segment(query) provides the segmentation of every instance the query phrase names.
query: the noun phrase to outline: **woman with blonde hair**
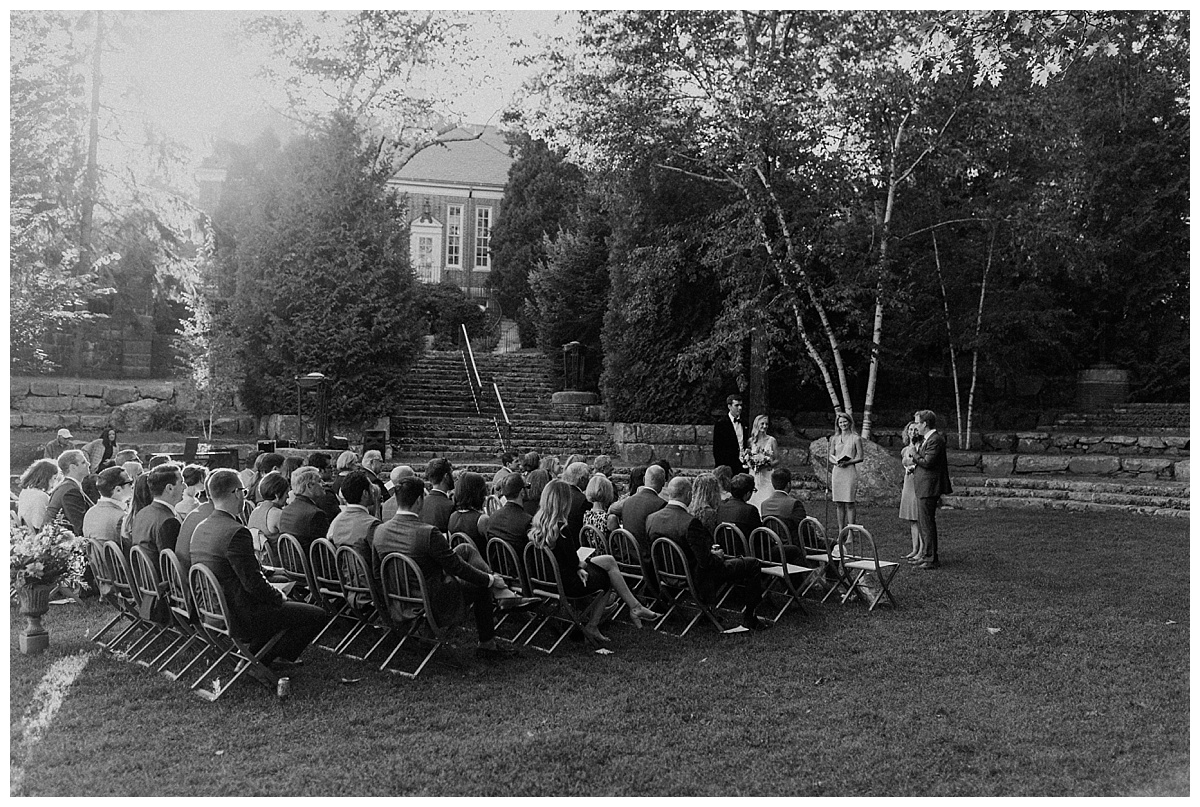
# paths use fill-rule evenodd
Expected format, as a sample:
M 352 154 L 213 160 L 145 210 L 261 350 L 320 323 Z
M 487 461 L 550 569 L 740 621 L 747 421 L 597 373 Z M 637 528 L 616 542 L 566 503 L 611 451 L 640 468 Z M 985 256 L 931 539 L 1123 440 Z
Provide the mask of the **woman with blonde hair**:
M 837 412 L 835 431 L 830 440 L 828 457 L 831 464 L 831 475 L 830 484 L 832 499 L 836 503 L 839 535 L 846 525 L 856 523 L 857 470 L 855 466 L 863 461 L 864 457 L 861 437 L 857 433 L 853 419 L 847 412 Z
M 912 551 L 904 557 L 909 559 L 923 557 L 925 552 L 921 539 L 918 523 L 919 504 L 915 492 L 914 468 L 917 448 L 923 439 L 915 422 L 910 422 L 903 430 L 904 445 L 901 454 L 901 460 L 904 471 L 904 476 L 898 518 L 909 523 Z
M 612 556 L 593 554 L 581 562 L 578 552 L 578 538 L 567 535 L 565 529 L 571 502 L 570 485 L 554 479 L 543 489 L 537 513 L 533 518 L 529 533 L 530 539 L 538 549 L 549 549 L 558 563 L 565 593 L 571 599 L 602 591 L 614 589 L 629 608 L 631 621 L 640 629 L 644 620 L 656 620 L 662 616 L 642 605 L 633 595 Z M 597 597 L 583 614 L 589 622 L 581 629 L 592 644 L 606 643 L 610 640 L 599 631 L 598 626 L 603 616 L 606 597 Z
M 592 503 L 592 508 L 584 513 L 584 526 L 594 528 L 604 539 L 620 525 L 615 515 L 610 515 L 608 511 L 614 500 L 615 496 L 613 484 L 603 475 L 598 473 L 593 475 L 589 481 L 585 491 L 585 498 Z
M 774 489 L 771 483 L 771 474 L 778 461 L 778 451 L 776 438 L 769 434 L 769 420 L 766 414 L 759 414 L 753 421 L 745 465 L 753 475 L 755 482 L 755 492 L 747 502 L 757 508 L 762 501 L 771 495 Z
M 691 501 L 688 506 L 688 512 L 698 519 L 710 533 L 714 531 L 718 522 L 716 511 L 721 502 L 721 487 L 716 476 L 711 473 L 700 473 L 693 481 Z

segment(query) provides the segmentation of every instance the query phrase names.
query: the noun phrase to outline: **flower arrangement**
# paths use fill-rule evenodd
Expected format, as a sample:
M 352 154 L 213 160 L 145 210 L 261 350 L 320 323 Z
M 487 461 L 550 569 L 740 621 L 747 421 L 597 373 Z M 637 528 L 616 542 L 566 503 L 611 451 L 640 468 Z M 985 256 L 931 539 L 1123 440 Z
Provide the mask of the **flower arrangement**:
M 743 465 L 748 469 L 751 474 L 756 474 L 761 468 L 773 466 L 776 460 L 774 452 L 768 448 L 755 448 L 753 449 L 743 449 L 740 455 L 740 459 Z
M 12 592 L 27 585 L 40 584 L 75 589 L 84 588 L 83 577 L 86 564 L 85 539 L 75 536 L 68 527 L 57 521 L 48 523 L 40 531 L 27 526 L 10 528 L 10 585 Z

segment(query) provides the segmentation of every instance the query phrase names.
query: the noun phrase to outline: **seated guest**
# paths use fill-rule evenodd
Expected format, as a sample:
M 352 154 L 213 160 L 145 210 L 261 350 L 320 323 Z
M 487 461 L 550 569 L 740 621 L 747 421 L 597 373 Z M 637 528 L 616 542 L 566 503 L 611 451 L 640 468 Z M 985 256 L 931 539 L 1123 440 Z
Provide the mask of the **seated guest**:
M 97 473 L 101 470 L 114 464 L 113 459 L 120 451 L 117 441 L 117 433 L 114 428 L 106 426 L 101 433 L 100 437 L 85 444 L 82 449 L 88 458 L 90 473 Z
M 47 520 L 47 510 L 50 500 L 50 491 L 57 479 L 60 471 L 56 459 L 40 459 L 33 462 L 22 475 L 19 482 L 20 488 L 18 499 L 18 526 L 25 525 L 40 530 Z
M 454 488 L 454 510 L 449 517 L 447 531 L 450 536 L 460 532 L 466 534 L 479 550 L 482 555 L 486 555 L 486 536 L 489 517 L 483 513 L 483 507 L 486 496 L 486 482 L 480 474 L 468 471 L 460 472 Z
M 664 487 L 675 475 L 673 471 L 671 463 L 665 459 L 657 459 L 653 464 L 663 469 L 665 474 L 664 481 Z M 660 495 L 665 495 L 665 493 Z
M 239 478 L 243 485 L 247 490 L 251 491 L 250 500 L 253 501 L 254 495 L 254 488 L 261 477 L 258 472 L 258 465 L 259 459 L 264 453 L 251 450 L 242 461 L 242 469 L 238 471 Z
M 789 534 L 780 537 L 787 543 L 795 542 L 798 537 L 799 524 L 807 516 L 804 504 L 789 494 L 792 478 L 790 470 L 785 467 L 776 467 L 771 474 L 773 492 L 758 505 L 762 517 L 774 516 L 782 520 L 787 526 Z
M 99 498 L 99 492 L 97 486 L 98 474 L 94 473 L 90 473 L 81 481 L 81 487 L 85 496 L 93 503 Z
M 609 514 L 616 516 L 619 523 L 622 516 L 624 503 L 643 486 L 647 466 L 638 466 L 631 469 L 629 479 L 629 489 L 628 494 L 620 498 L 616 499 L 609 509 Z
M 161 550 L 166 549 L 175 550 L 181 526 L 174 509 L 175 505 L 182 499 L 184 485 L 179 466 L 173 463 L 166 463 L 153 467 L 147 474 L 149 492 L 153 498 L 152 502 L 138 512 L 133 521 L 132 540 L 134 544 L 143 546 L 156 561 Z
M 717 480 L 721 490 L 721 501 L 726 501 L 732 495 L 730 491 L 733 475 L 731 467 L 727 465 L 722 465 L 716 467 L 713 473 Z
M 172 463 L 173 461 L 169 453 L 154 453 L 149 459 L 147 465 L 147 470 L 152 470 L 156 467 L 163 464 Z
M 652 576 L 650 557 L 650 544 L 646 530 L 646 518 L 666 506 L 666 500 L 659 495 L 665 482 L 665 471 L 661 466 L 651 465 L 645 471 L 644 484 L 632 495 L 625 500 L 621 515 L 621 526 L 632 534 L 638 544 L 644 567 Z
M 331 481 L 330 488 L 335 495 L 339 493 L 341 485 L 344 481 L 345 477 L 351 472 L 359 468 L 359 460 L 357 454 L 350 450 L 346 450 L 340 453 L 335 463 L 336 470 L 336 474 Z
M 587 459 L 584 455 L 572 454 L 566 459 L 565 467 L 568 467 L 573 464 L 578 463 L 587 464 Z
M 340 513 L 340 504 L 332 488 L 333 472 L 328 455 L 322 452 L 315 452 L 308 457 L 307 465 L 318 469 L 321 483 L 320 491 L 314 490 L 309 494 L 315 504 L 323 510 L 330 521 Z
M 505 451 L 498 456 L 500 467 L 494 475 L 489 486 L 490 493 L 500 495 L 500 485 L 506 477 L 517 470 L 516 456 L 511 452 Z
M 636 627 L 641 628 L 643 619 L 658 620 L 661 616 L 642 605 L 631 592 L 613 556 L 594 553 L 581 562 L 579 555 L 579 541 L 571 538 L 568 527 L 568 519 L 572 498 L 569 484 L 560 480 L 552 480 L 544 489 L 538 511 L 531 524 L 530 539 L 539 549 L 549 549 L 558 564 L 564 592 L 568 598 L 579 598 L 602 591 L 615 590 L 630 609 L 630 617 Z M 593 644 L 607 643 L 609 639 L 600 632 L 598 626 L 605 613 L 607 597 L 596 597 L 582 615 L 588 620 L 582 631 Z
M 763 595 L 759 571 L 760 563 L 752 558 L 726 558 L 722 550 L 713 548 L 712 536 L 699 520 L 688 511 L 693 483 L 685 477 L 677 477 L 668 484 L 666 491 L 670 501 L 665 507 L 649 516 L 647 520 L 647 529 L 651 538 L 666 537 L 678 544 L 686 558 L 700 597 L 704 602 L 713 602 L 719 588 L 728 582 L 738 585 L 743 593 L 743 609 L 742 625 L 748 629 L 759 630 L 770 627 L 770 623 L 757 617 L 754 612 Z
M 528 532 L 532 518 L 521 504 L 525 490 L 525 482 L 520 473 L 514 473 L 503 479 L 501 491 L 504 501 L 503 505 L 490 516 L 487 524 L 486 535 L 488 539 L 499 537 L 517 550 L 518 557 L 523 557 L 524 547 L 528 540 Z
M 433 458 L 427 465 L 425 477 L 430 486 L 429 494 L 424 499 L 420 514 L 421 520 L 444 533 L 448 532 L 449 519 L 455 508 L 450 496 L 454 487 L 453 470 L 450 462 L 444 458 Z
M 428 599 L 439 624 L 452 625 L 464 621 L 468 606 L 473 610 L 478 637 L 477 654 L 490 658 L 499 658 L 516 654 L 515 648 L 496 645 L 494 631 L 494 599 L 498 594 L 506 601 L 502 607 L 522 607 L 538 603 L 536 599 L 519 598 L 509 590 L 503 578 L 492 572 L 473 544 L 460 544 L 452 550 L 445 535 L 435 527 L 422 521 L 418 514 L 426 497 L 424 484 L 414 477 L 399 480 L 395 492 L 398 508 L 395 517 L 377 527 L 373 540 L 373 567 L 379 568 L 387 555 L 393 552 L 404 553 L 421 569 L 425 577 Z M 395 619 L 405 619 L 407 614 L 395 613 Z
M 127 513 L 121 524 L 121 545 L 123 553 L 127 555 L 134 543 L 133 538 L 133 523 L 138 513 L 152 502 L 153 498 L 149 488 L 149 475 L 144 473 L 135 478 L 132 495 Z M 177 539 L 176 554 L 179 555 L 179 542 Z M 183 531 L 181 526 L 181 535 Z
M 568 515 L 568 531 L 577 541 L 584 522 L 584 515 L 591 507 L 585 493 L 585 488 L 592 469 L 585 462 L 579 461 L 567 465 L 562 474 L 562 480 L 570 486 L 571 500 L 571 505 Z
M 182 474 L 185 487 L 182 499 L 176 507 L 176 514 L 181 519 L 201 504 L 206 497 L 205 486 L 208 471 L 206 467 L 194 464 L 189 464 L 183 468 Z
M 193 562 L 204 565 L 212 571 L 224 591 L 230 612 L 228 616 L 231 630 L 239 639 L 245 639 L 253 651 L 262 648 L 278 630 L 285 630 L 284 635 L 264 657 L 262 662 L 279 667 L 296 666 L 302 653 L 326 624 L 329 616 L 318 606 L 287 601 L 283 594 L 269 584 L 255 555 L 250 531 L 237 520 L 246 496 L 239 475 L 231 469 L 218 469 L 211 474 L 207 483 L 208 497 L 214 506 L 214 512 L 198 526 L 192 539 L 191 554 Z
M 114 465 L 121 466 L 128 462 L 138 462 L 140 466 L 140 459 L 137 449 L 121 449 L 114 457 Z
M 258 486 L 263 477 L 275 470 L 279 470 L 285 463 L 285 459 L 283 455 L 276 452 L 265 452 L 258 455 L 254 462 L 254 468 L 255 474 L 250 484 L 244 485 L 250 492 L 250 499 L 254 500 Z M 285 473 L 283 478 L 287 479 L 291 476 Z
M 614 467 L 613 462 L 610 456 L 606 454 L 600 454 L 592 461 L 592 469 L 596 474 L 600 474 L 611 479 L 614 472 Z
M 588 482 L 585 494 L 586 498 L 591 504 L 591 508 L 583 514 L 584 526 L 591 527 L 606 539 L 610 532 L 620 525 L 616 517 L 608 513 L 608 508 L 612 505 L 614 496 L 613 485 L 606 476 L 596 472 Z
M 710 473 L 701 473 L 694 478 L 692 487 L 691 500 L 687 510 L 701 522 L 711 535 L 714 531 L 718 523 L 717 510 L 721 503 L 721 491 L 720 486 L 715 475 Z
M 542 458 L 539 468 L 547 473 L 549 480 L 558 479 L 561 473 L 562 467 L 558 457 L 554 455 L 549 455 Z
M 50 494 L 46 510 L 46 521 L 53 522 L 61 512 L 76 536 L 82 536 L 84 515 L 94 502 L 85 494 L 82 484 L 84 479 L 89 473 L 89 458 L 82 450 L 73 449 L 64 452 L 58 457 L 57 462 L 62 480 Z
M 549 473 L 541 468 L 541 457 L 537 452 L 531 451 L 524 456 L 522 464 L 526 491 L 524 505 L 527 513 L 532 516 L 536 513 L 540 501 L 541 491 L 552 478 Z
M 401 479 L 415 477 L 415 472 L 409 465 L 397 465 L 392 468 L 389 474 L 389 480 L 387 484 L 387 492 L 381 508 L 382 513 L 381 520 L 386 521 L 395 515 L 397 508 L 394 492 L 396 486 Z
M 718 523 L 732 523 L 740 529 L 744 537 L 748 539 L 751 532 L 762 525 L 761 519 L 758 509 L 748 503 L 748 499 L 754 492 L 755 486 L 753 477 L 748 474 L 736 474 L 731 481 L 731 497 L 723 502 L 717 509 L 717 515 Z
M 313 541 L 326 535 L 331 519 L 325 510 L 318 505 L 317 500 L 325 491 L 322 482 L 320 469 L 310 466 L 303 466 L 292 473 L 291 487 L 296 497 L 282 509 L 279 522 L 279 534 L 291 534 L 297 539 L 306 556 Z
M 134 459 L 133 461 L 126 461 L 122 466 L 126 472 L 135 482 L 144 472 L 143 465 Z
M 75 448 L 73 437 L 69 429 L 65 428 L 59 428 L 55 438 L 45 444 L 43 458 L 55 461 L 64 452 Z
M 347 474 L 342 484 L 341 493 L 348 504 L 330 524 L 327 537 L 335 547 L 348 546 L 355 548 L 366 562 L 370 565 L 372 540 L 376 529 L 381 522 L 371 514 L 374 508 L 375 488 L 364 471 L 356 470 Z
M 361 468 L 366 474 L 369 480 L 375 487 L 374 499 L 376 508 L 373 514 L 378 518 L 381 513 L 382 504 L 386 498 L 390 498 L 390 492 L 385 482 L 379 475 L 382 470 L 383 460 L 381 452 L 377 450 L 369 450 L 364 453 L 362 460 Z
M 96 504 L 86 512 L 83 523 L 83 536 L 104 542 L 113 541 L 121 545 L 121 524 L 126 515 L 126 504 L 133 496 L 133 483 L 122 467 L 115 466 L 104 470 L 98 475 L 97 486 L 100 497 Z
M 263 477 L 259 484 L 258 498 L 259 503 L 252 512 L 247 522 L 247 527 L 258 531 L 261 544 L 255 546 L 257 552 L 262 552 L 268 544 L 271 550 L 268 556 L 278 557 L 278 540 L 281 532 L 280 523 L 290 487 L 288 480 L 278 471 L 274 471 Z

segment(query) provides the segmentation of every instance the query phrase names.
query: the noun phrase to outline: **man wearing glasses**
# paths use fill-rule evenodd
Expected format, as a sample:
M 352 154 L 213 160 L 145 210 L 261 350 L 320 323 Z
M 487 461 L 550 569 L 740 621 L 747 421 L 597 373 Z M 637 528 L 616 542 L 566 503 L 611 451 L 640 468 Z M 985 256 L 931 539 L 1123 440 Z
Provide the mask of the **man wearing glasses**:
M 224 591 L 229 609 L 230 628 L 237 637 L 246 639 L 253 650 L 262 647 L 280 628 L 286 631 L 283 637 L 263 659 L 264 663 L 284 670 L 300 663 L 299 656 L 321 630 L 327 619 L 324 610 L 317 606 L 287 601 L 283 594 L 268 583 L 254 550 L 251 532 L 238 520 L 247 493 L 236 471 L 220 468 L 208 477 L 207 488 L 214 512 L 196 527 L 190 547 L 193 564 L 201 564 L 213 571 Z
M 121 545 L 124 553 L 128 552 L 130 546 L 121 544 L 121 523 L 127 512 L 127 504 L 132 497 L 133 489 L 133 482 L 123 467 L 117 466 L 106 469 L 98 474 L 97 487 L 100 496 L 99 501 L 86 512 L 83 522 L 83 536 L 105 542 L 114 541 Z

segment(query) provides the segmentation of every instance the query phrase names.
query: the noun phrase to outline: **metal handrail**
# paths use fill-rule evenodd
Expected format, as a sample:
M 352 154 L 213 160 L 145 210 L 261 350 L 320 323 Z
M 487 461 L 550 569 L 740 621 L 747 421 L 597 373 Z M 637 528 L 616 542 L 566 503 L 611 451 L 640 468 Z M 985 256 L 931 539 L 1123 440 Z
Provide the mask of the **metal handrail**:
M 478 415 L 483 413 L 479 400 L 483 393 L 482 381 L 477 366 L 467 330 L 465 324 L 460 324 L 464 345 L 463 354 L 469 382 Z M 493 381 L 492 385 L 500 411 L 505 421 L 505 429 L 501 428 L 499 421 L 496 417 L 492 418 L 502 450 L 508 450 L 510 441 L 506 439 L 506 432 L 511 433 L 511 424 L 497 384 Z
M 474 372 L 475 386 L 482 391 L 482 383 L 478 371 L 467 331 L 464 323 L 459 325 L 463 335 L 466 355 L 470 357 L 470 369 Z

